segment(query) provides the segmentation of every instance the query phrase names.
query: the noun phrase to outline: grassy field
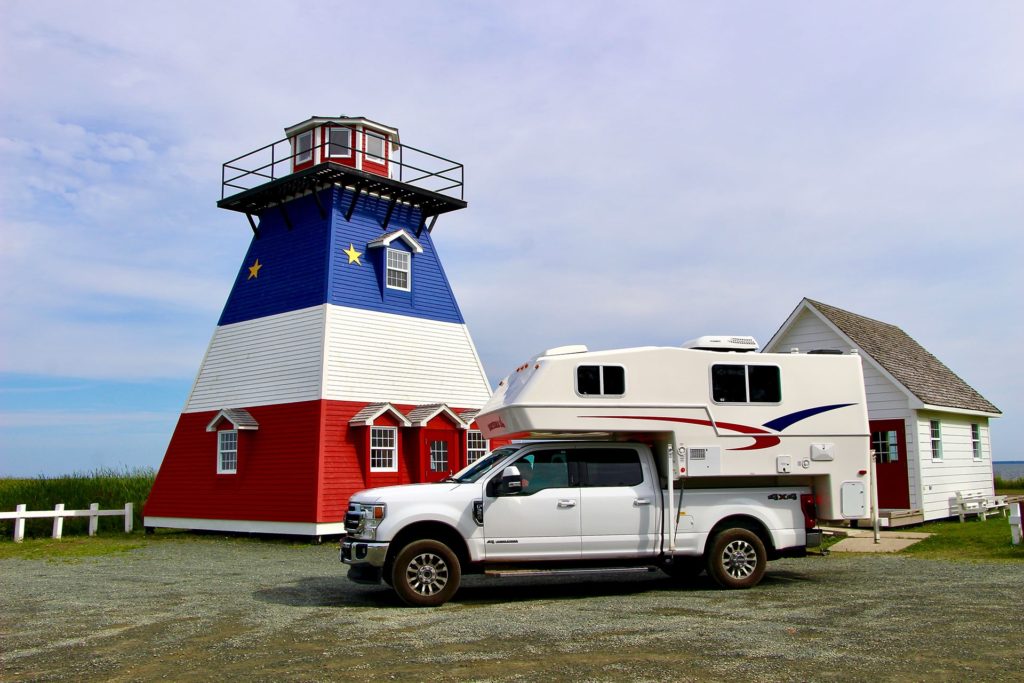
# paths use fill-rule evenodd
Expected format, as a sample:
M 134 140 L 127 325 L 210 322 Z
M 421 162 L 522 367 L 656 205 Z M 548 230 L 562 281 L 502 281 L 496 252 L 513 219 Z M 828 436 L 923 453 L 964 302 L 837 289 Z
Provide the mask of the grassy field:
M 127 469 L 123 470 L 101 469 L 88 473 L 79 473 L 54 477 L 39 477 L 30 479 L 0 478 L 0 510 L 13 512 L 18 504 L 26 504 L 29 511 L 52 510 L 57 503 L 64 503 L 66 509 L 87 509 L 91 503 L 99 503 L 100 509 L 122 509 L 127 501 L 134 504 L 134 527 L 142 528 L 142 506 L 149 494 L 156 473 L 151 469 Z M 52 531 L 52 519 L 26 520 L 26 537 L 48 537 Z M 64 524 L 64 534 L 73 536 L 88 533 L 88 518 L 66 518 Z M 123 517 L 99 517 L 99 533 L 123 530 Z M 2 520 L 0 524 L 0 538 L 9 539 L 13 536 L 13 520 Z
M 1024 545 L 1012 546 L 1010 527 L 1007 517 L 997 516 L 984 520 L 970 519 L 961 524 L 958 520 L 932 522 L 916 527 L 909 527 L 907 531 L 919 531 L 933 534 L 931 537 L 909 547 L 901 553 L 923 558 L 959 560 L 1024 560 Z
M 994 479 L 995 490 L 997 494 L 1007 495 L 1011 494 L 1024 495 L 1024 478 L 1012 479 L 1005 479 L 997 475 Z

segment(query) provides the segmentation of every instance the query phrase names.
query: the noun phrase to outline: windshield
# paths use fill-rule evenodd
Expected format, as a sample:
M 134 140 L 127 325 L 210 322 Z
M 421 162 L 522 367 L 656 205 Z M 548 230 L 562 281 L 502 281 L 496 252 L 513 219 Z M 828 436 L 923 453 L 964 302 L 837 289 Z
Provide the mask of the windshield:
M 498 448 L 489 454 L 483 457 L 454 475 L 451 479 L 459 483 L 472 483 L 477 481 L 483 476 L 490 471 L 502 460 L 513 453 L 521 449 L 523 445 L 511 445 Z

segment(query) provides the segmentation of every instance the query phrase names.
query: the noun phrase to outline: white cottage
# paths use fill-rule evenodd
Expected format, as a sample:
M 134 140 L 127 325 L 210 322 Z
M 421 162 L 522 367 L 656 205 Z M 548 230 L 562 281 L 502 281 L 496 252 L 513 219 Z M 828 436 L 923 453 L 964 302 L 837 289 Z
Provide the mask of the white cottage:
M 950 517 L 957 491 L 982 491 L 989 495 L 994 494 L 989 419 L 1000 416 L 1002 412 L 898 327 L 804 298 L 764 348 L 765 352 L 859 349 L 862 356 L 872 442 L 877 458 L 879 507 L 894 524 Z

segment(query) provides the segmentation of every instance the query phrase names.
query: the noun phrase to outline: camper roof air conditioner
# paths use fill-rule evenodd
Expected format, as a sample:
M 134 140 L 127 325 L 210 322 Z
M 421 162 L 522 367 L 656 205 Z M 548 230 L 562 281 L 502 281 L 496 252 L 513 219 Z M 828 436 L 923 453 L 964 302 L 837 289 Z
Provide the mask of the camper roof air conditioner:
M 564 355 L 588 352 L 588 347 L 585 345 L 566 345 L 545 350 L 539 356 L 551 356 Z
M 752 336 L 703 336 L 683 343 L 682 348 L 686 349 L 727 352 L 756 352 L 760 346 Z

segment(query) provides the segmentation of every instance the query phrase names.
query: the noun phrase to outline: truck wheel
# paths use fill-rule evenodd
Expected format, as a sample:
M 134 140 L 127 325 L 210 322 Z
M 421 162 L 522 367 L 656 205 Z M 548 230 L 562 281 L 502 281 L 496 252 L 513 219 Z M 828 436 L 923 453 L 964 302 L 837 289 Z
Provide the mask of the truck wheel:
M 722 531 L 714 538 L 706 559 L 708 575 L 720 586 L 727 589 L 745 589 L 757 585 L 763 576 L 766 564 L 766 551 L 763 543 L 756 533 L 746 528 L 730 528 Z
M 438 606 L 448 601 L 455 593 L 459 587 L 461 572 L 459 561 L 455 554 L 442 542 L 430 539 L 412 542 L 399 552 L 393 564 L 391 575 L 391 584 L 401 599 L 409 605 L 419 607 Z

